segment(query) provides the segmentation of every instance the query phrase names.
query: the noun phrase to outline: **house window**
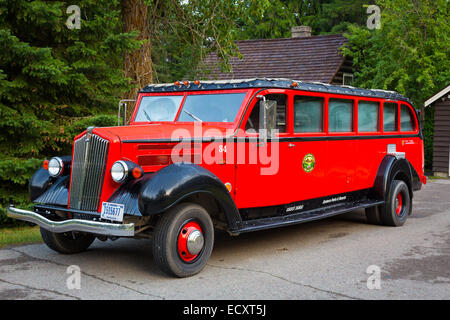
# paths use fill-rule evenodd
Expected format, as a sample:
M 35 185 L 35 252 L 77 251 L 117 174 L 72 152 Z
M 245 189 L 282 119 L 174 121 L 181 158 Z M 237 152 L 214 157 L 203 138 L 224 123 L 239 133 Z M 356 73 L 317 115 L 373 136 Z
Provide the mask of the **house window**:
M 349 73 L 343 73 L 343 85 L 352 85 L 354 80 L 354 78 L 353 74 Z

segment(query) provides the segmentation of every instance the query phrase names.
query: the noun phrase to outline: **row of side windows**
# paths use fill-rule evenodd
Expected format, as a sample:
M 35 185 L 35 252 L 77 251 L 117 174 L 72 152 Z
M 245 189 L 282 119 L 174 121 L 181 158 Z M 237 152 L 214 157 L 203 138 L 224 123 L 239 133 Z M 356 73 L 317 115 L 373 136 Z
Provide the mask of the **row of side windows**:
M 317 133 L 324 132 L 324 115 L 325 99 L 321 97 L 294 96 L 294 133 Z M 353 132 L 354 125 L 353 123 L 354 101 L 347 99 L 336 99 L 330 98 L 328 106 L 328 116 L 329 132 Z M 358 100 L 358 132 L 377 132 L 380 130 L 379 121 L 380 103 L 372 101 L 368 101 Z M 393 132 L 398 131 L 398 107 L 397 103 L 384 102 L 383 107 L 383 132 Z M 277 101 L 277 129 L 281 132 L 286 132 L 287 128 L 286 124 L 287 100 L 287 96 L 283 94 L 273 94 L 266 96 L 268 99 Z M 415 131 L 415 126 L 414 116 L 409 107 L 401 104 L 400 115 L 401 131 Z M 254 108 L 251 113 L 246 128 L 258 129 L 253 123 L 259 123 L 259 108 Z

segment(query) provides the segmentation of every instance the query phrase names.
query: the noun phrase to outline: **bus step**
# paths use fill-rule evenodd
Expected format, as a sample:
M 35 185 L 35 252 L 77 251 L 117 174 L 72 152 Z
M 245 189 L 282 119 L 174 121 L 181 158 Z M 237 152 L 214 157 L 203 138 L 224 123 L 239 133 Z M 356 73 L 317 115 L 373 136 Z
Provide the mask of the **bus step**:
M 241 228 L 231 231 L 237 234 L 247 232 L 260 230 L 302 223 L 312 221 L 337 215 L 353 211 L 358 209 L 362 209 L 383 204 L 385 201 L 375 200 L 368 200 L 358 203 L 346 203 L 302 212 L 292 213 L 293 214 L 279 216 L 242 221 Z

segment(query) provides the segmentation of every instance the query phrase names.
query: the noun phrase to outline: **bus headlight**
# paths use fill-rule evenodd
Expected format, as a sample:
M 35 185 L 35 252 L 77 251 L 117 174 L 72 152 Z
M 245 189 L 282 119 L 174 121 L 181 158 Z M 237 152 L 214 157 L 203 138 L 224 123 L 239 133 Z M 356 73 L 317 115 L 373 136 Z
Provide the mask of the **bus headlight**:
M 128 165 L 124 162 L 124 161 L 120 160 L 116 162 L 115 162 L 111 168 L 111 174 L 112 178 L 115 182 L 120 183 L 124 182 L 127 179 L 129 171 Z
M 64 167 L 64 163 L 62 159 L 58 157 L 53 157 L 48 163 L 48 171 L 51 176 L 54 177 L 60 176 L 62 174 Z

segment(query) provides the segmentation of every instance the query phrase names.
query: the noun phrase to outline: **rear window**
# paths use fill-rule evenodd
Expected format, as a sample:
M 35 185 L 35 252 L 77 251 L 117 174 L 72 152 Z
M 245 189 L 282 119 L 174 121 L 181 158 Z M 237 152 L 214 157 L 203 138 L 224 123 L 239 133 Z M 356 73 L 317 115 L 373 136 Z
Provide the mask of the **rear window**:
M 178 121 L 183 122 L 201 121 L 208 122 L 234 122 L 241 105 L 245 97 L 246 93 L 229 93 L 227 94 L 213 94 L 191 95 L 187 96 L 179 116 Z
M 414 116 L 411 109 L 406 105 L 401 104 L 401 108 L 400 113 L 401 127 L 401 131 L 414 131 L 415 129 L 415 125 Z

